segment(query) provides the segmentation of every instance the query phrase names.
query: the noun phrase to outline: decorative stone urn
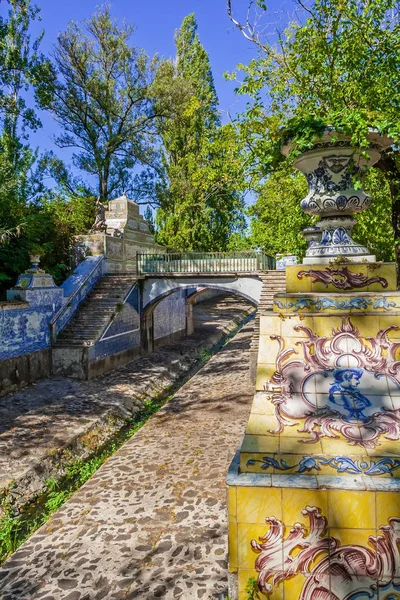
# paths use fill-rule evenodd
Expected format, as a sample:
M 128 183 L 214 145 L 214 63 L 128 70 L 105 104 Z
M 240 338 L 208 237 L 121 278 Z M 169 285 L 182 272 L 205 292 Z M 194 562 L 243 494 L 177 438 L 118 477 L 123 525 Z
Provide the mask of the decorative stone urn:
M 382 151 L 392 144 L 392 140 L 372 131 L 368 135 L 370 146 L 365 149 L 369 156 L 368 161 L 351 145 L 350 137 L 341 136 L 334 131 L 327 129 L 324 135 L 311 149 L 304 153 L 295 161 L 294 166 L 306 175 L 309 189 L 308 195 L 302 200 L 301 207 L 306 213 L 319 216 L 320 220 L 316 226 L 321 230 L 320 239 L 309 245 L 303 264 L 327 263 L 339 255 L 356 262 L 363 261 L 373 262 L 377 259 L 369 253 L 367 248 L 352 240 L 352 229 L 357 222 L 353 215 L 370 207 L 372 199 L 361 189 L 354 189 L 354 176 L 361 175 L 364 170 L 378 161 Z M 294 146 L 290 142 L 282 147 L 282 152 L 286 157 Z
M 43 270 L 39 268 L 40 261 L 41 259 L 40 255 L 36 255 L 32 254 L 34 255 L 30 255 L 31 265 L 30 270 L 29 268 L 27 272 L 32 273 L 44 273 L 44 271 Z

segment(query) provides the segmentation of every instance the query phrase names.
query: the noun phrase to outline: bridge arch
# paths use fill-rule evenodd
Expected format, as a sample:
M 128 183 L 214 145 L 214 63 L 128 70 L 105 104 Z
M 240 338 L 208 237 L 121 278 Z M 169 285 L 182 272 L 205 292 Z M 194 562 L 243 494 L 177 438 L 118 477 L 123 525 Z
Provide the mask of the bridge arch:
M 161 277 L 147 276 L 143 285 L 143 298 L 142 308 L 145 312 L 148 307 L 159 299 L 161 299 L 180 289 L 187 289 L 201 287 L 223 291 L 241 296 L 256 305 L 259 303 L 261 294 L 262 280 L 255 274 L 248 276 L 204 276 L 200 275 L 196 276 L 182 276 L 176 275 L 172 277 Z
M 154 348 L 154 311 L 163 299 L 174 293 L 183 289 L 189 290 L 195 288 L 194 292 L 187 296 L 185 309 L 186 329 L 186 334 L 190 335 L 194 331 L 193 308 L 196 298 L 207 289 L 212 289 L 240 296 L 257 306 L 260 299 L 262 282 L 255 274 L 251 276 L 233 277 L 188 276 L 160 277 L 146 277 L 142 285 L 142 321 L 141 325 L 142 337 L 142 347 L 145 352 L 151 352 Z

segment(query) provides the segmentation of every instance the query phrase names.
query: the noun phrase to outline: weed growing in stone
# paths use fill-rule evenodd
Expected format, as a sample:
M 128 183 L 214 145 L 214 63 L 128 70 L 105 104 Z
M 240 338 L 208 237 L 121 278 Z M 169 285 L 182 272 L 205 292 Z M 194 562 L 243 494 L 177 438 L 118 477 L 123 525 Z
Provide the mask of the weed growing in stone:
M 259 588 L 257 583 L 257 579 L 254 577 L 250 577 L 247 582 L 245 590 L 247 594 L 247 599 L 245 600 L 261 600 L 261 598 L 259 592 Z

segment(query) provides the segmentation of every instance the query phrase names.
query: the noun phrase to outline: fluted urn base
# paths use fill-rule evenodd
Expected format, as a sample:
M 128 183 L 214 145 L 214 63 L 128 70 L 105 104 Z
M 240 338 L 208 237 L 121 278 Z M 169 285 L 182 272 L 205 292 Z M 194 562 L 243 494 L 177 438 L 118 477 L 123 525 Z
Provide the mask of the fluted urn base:
M 350 216 L 334 216 L 322 218 L 318 224 L 318 228 L 320 235 L 318 240 L 311 240 L 303 262 L 304 264 L 327 263 L 333 259 L 344 257 L 348 260 L 355 262 L 364 261 L 375 262 L 375 256 L 370 254 L 368 249 L 364 246 L 354 241 L 351 235 L 353 227 L 356 223 L 356 220 Z

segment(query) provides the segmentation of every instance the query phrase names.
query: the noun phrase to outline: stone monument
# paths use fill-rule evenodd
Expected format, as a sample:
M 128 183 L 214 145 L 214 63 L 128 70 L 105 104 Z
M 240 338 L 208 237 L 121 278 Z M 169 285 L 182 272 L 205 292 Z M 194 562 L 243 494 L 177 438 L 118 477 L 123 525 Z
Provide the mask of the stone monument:
M 309 246 L 303 265 L 286 266 L 286 293 L 275 294 L 273 310 L 260 315 L 260 336 L 256 390 L 243 442 L 231 465 L 228 476 L 230 598 L 245 600 L 253 588 L 263 598 L 274 600 L 354 600 L 364 598 L 388 600 L 400 598 L 400 296 L 396 286 L 396 269 L 394 264 L 377 263 L 367 249 L 352 239 L 353 214 L 368 207 L 372 201 L 364 192 L 353 188 L 353 175 L 368 163 L 351 148 L 349 138 L 334 139 L 329 131 L 319 143 L 298 159 L 296 165 L 308 176 L 309 194 L 302 204 L 305 210 L 319 216 L 318 230 L 308 231 Z M 370 135 L 369 165 L 378 160 L 380 152 L 391 142 L 374 133 Z
M 112 273 L 125 272 L 134 272 L 136 268 L 136 256 L 137 252 L 146 253 L 163 252 L 165 248 L 155 243 L 154 235 L 149 232 L 149 224 L 139 212 L 139 205 L 123 194 L 122 196 L 110 201 L 104 211 L 99 207 L 95 223 L 91 234 L 76 236 L 74 250 L 74 260 L 76 264 L 88 255 L 97 255 L 104 254 L 108 264 L 108 272 Z

